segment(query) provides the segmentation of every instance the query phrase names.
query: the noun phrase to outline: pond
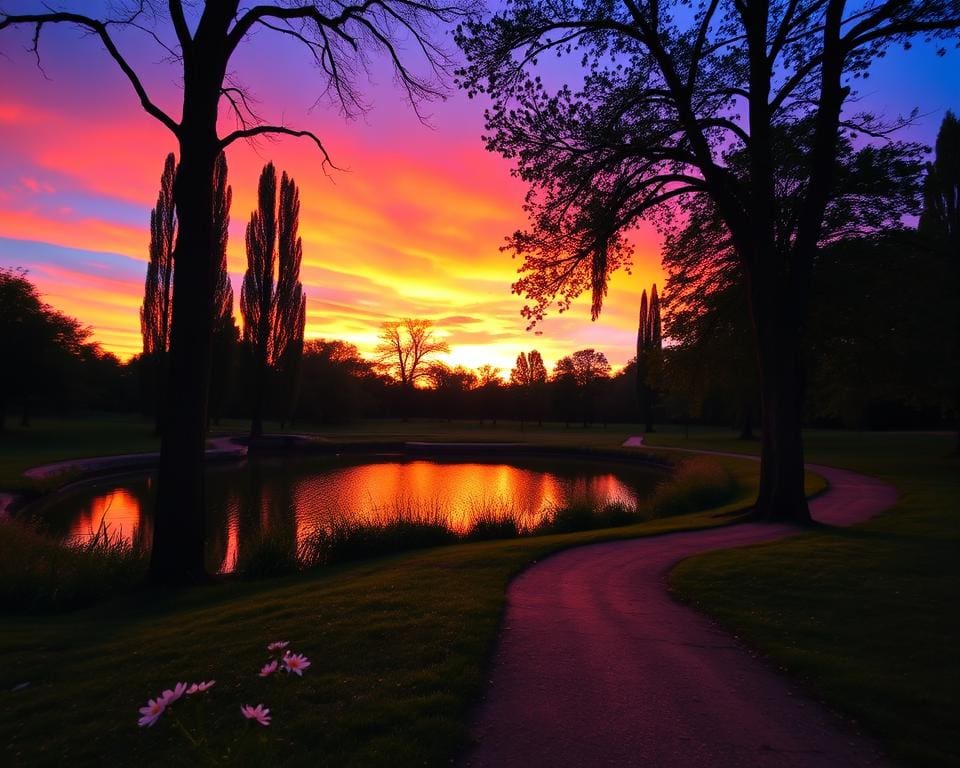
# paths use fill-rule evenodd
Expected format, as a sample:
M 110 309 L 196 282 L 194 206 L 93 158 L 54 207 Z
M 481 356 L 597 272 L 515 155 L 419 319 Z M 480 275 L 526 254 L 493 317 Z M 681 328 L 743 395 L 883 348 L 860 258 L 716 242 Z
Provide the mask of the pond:
M 252 457 L 237 465 L 211 467 L 207 472 L 208 566 L 220 572 L 233 571 L 242 541 L 281 526 L 299 541 L 320 527 L 328 527 L 340 521 L 381 522 L 399 517 L 440 520 L 456 533 L 467 533 L 478 516 L 508 513 L 523 527 L 533 527 L 554 508 L 580 502 L 601 505 L 618 501 L 632 506 L 649 494 L 663 473 L 644 465 L 557 457 L 522 457 L 506 463 L 500 460 L 454 458 L 426 460 L 404 456 L 317 456 L 287 457 Z M 104 525 L 111 536 L 150 543 L 155 477 L 138 476 L 97 481 L 53 498 L 41 511 L 50 531 L 67 540 L 84 541 Z

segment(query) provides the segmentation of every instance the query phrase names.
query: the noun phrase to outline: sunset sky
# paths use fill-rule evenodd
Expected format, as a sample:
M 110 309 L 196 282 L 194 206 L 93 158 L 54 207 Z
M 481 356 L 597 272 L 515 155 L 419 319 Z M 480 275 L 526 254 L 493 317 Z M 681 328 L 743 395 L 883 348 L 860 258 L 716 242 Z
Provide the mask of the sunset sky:
M 235 59 L 236 74 L 258 99 L 257 110 L 268 122 L 308 128 L 320 135 L 341 170 L 324 173 L 316 146 L 296 138 L 233 145 L 228 152 L 229 180 L 233 188 L 229 266 L 237 299 L 245 262 L 243 231 L 254 204 L 258 173 L 268 159 L 294 177 L 301 189 L 302 280 L 307 294 L 307 338 L 343 338 L 369 354 L 383 321 L 409 316 L 432 319 L 451 347 L 448 363 L 472 366 L 490 363 L 509 372 L 519 351 L 539 348 L 550 368 L 560 356 L 588 346 L 604 351 L 616 366 L 633 355 L 640 290 L 662 281 L 658 237 L 652 229 L 641 229 L 636 236 L 638 251 L 633 273 L 616 275 L 601 319 L 591 324 L 588 304 L 581 300 L 566 315 L 551 314 L 537 335 L 525 331 L 521 298 L 509 292 L 519 264 L 498 250 L 505 235 L 524 225 L 523 186 L 510 176 L 507 162 L 485 151 L 480 140 L 483 104 L 453 90 L 446 101 L 425 105 L 429 126 L 423 125 L 392 86 L 387 69 L 364 90 L 372 107 L 365 116 L 349 122 L 322 103 L 311 110 L 322 82 L 302 51 L 263 31 Z M 92 326 L 95 340 L 124 359 L 140 351 L 139 317 L 147 255 L 149 211 L 155 202 L 164 156 L 176 147 L 171 133 L 142 111 L 128 82 L 96 40 L 70 28 L 48 29 L 41 42 L 43 73 L 27 49 L 28 31 L 0 32 L 0 266 L 25 267 L 50 304 Z M 861 92 L 866 106 L 891 116 L 919 107 L 924 116 L 904 135 L 931 145 L 946 109 L 960 112 L 960 59 L 956 50 L 939 59 L 930 47 L 920 46 L 909 52 L 897 51 L 878 63 Z M 123 35 L 121 46 L 142 74 L 155 100 L 179 119 L 177 69 L 161 62 L 163 53 L 145 34 Z M 7 12 L 37 8 L 37 3 L 4 2 Z M 234 127 L 229 117 L 221 120 L 221 134 Z

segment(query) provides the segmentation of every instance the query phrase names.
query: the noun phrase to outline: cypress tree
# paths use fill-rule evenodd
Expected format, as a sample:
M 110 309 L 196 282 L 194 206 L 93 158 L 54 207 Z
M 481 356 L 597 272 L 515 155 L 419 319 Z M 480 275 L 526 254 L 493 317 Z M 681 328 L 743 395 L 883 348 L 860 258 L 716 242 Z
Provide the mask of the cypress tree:
M 646 289 L 642 292 L 637 341 L 636 373 L 637 393 L 641 416 L 645 423 L 645 431 L 654 432 L 653 413 L 656 397 L 656 393 L 650 382 L 657 369 L 662 345 L 660 305 L 656 284 L 651 289 L 649 304 Z

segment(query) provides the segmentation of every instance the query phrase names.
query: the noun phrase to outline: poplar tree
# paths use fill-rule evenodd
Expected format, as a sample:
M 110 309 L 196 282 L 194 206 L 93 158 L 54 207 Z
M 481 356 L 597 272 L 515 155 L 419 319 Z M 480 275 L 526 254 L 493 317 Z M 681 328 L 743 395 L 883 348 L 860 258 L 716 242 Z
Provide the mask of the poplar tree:
M 243 340 L 252 357 L 253 371 L 253 390 L 251 436 L 263 435 L 263 411 L 271 374 L 280 374 L 288 403 L 283 410 L 284 419 L 292 412 L 299 362 L 302 355 L 305 320 L 305 298 L 299 278 L 302 255 L 302 242 L 298 234 L 300 201 L 298 187 L 284 171 L 280 181 L 279 208 L 277 198 L 277 173 L 272 163 L 268 163 L 262 171 L 258 186 L 258 209 L 252 213 L 246 232 L 247 267 L 241 293 L 241 312 L 243 319 Z
M 165 159 L 157 201 L 150 215 L 149 257 L 140 316 L 143 350 L 141 360 L 141 387 L 145 410 L 155 417 L 155 435 L 160 433 L 163 414 L 163 381 L 166 371 L 166 361 L 169 343 L 172 303 L 173 248 L 176 234 L 176 216 L 173 198 L 173 189 L 177 167 L 174 153 L 169 153 Z
M 163 421 L 173 299 L 173 250 L 178 228 L 178 223 L 173 197 L 173 191 L 178 166 L 173 152 L 165 160 L 156 207 L 151 210 L 149 256 L 143 302 L 140 312 L 143 353 L 141 362 L 145 400 L 156 419 L 155 432 L 159 435 Z M 214 300 L 213 305 L 213 357 L 216 362 L 211 382 L 211 400 L 219 406 L 226 383 L 231 329 L 236 329 L 233 314 L 233 293 L 228 274 L 226 256 L 232 191 L 227 182 L 227 167 L 225 154 L 221 152 L 215 163 L 213 199 Z
M 214 424 L 218 423 L 226 400 L 228 396 L 235 351 L 239 340 L 239 331 L 233 313 L 234 294 L 228 271 L 227 258 L 228 233 L 233 190 L 227 183 L 228 171 L 225 153 L 218 156 L 214 169 L 214 235 L 213 239 L 216 259 L 214 285 L 213 314 L 213 325 L 211 347 L 211 369 L 209 403 L 209 415 Z
M 166 158 L 160 181 L 160 189 L 155 207 L 150 212 L 150 227 L 149 258 L 145 283 L 144 299 L 140 312 L 144 356 L 162 355 L 168 350 L 171 302 L 172 257 L 176 226 L 176 216 L 173 201 L 173 188 L 176 171 L 176 162 L 174 153 L 169 153 Z

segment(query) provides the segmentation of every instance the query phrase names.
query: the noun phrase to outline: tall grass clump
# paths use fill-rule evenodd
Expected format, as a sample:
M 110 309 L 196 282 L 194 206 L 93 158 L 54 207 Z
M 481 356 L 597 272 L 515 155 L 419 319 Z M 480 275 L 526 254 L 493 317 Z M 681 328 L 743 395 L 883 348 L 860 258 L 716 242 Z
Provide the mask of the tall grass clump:
M 301 541 L 299 555 L 302 567 L 309 568 L 383 556 L 409 550 L 428 548 L 457 542 L 460 538 L 448 526 L 446 516 L 437 505 L 418 505 L 406 500 L 398 500 L 390 509 L 377 509 L 364 519 L 342 516 L 316 528 Z
M 500 500 L 485 500 L 481 502 L 475 502 L 471 504 L 469 515 L 472 522 L 470 527 L 462 537 L 468 541 L 474 541 L 515 538 L 530 532 L 530 525 L 520 519 L 521 515 L 512 504 Z
M 236 562 L 233 567 L 235 572 L 249 578 L 266 578 L 291 574 L 301 570 L 301 547 L 298 546 L 294 532 L 276 526 L 268 528 L 246 538 L 238 549 Z
M 652 495 L 646 502 L 641 504 L 641 516 L 645 519 L 667 517 L 699 511 L 726 504 L 734 498 L 739 490 L 736 478 L 725 467 L 715 460 L 707 457 L 694 457 L 682 461 L 670 477 L 657 485 Z
M 106 597 L 129 591 L 145 577 L 148 563 L 146 547 L 139 540 L 132 544 L 124 539 L 119 532 L 111 532 L 103 522 L 88 540 L 80 542 L 64 542 L 46 532 L 38 522 L 27 519 L 5 518 L 0 521 L 0 609 L 12 612 L 26 612 L 69 609 L 84 606 Z

